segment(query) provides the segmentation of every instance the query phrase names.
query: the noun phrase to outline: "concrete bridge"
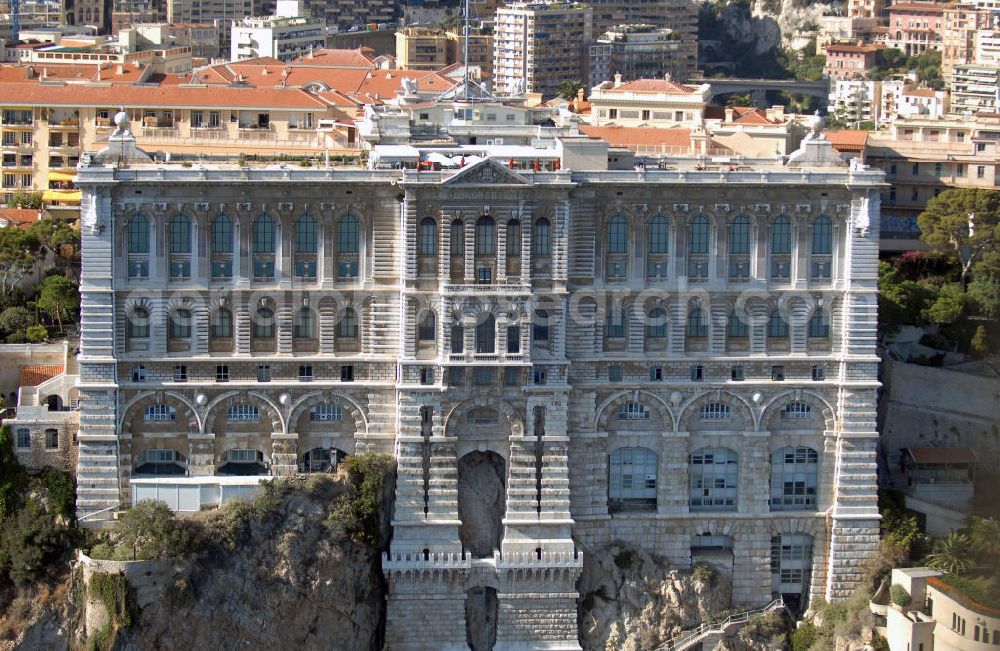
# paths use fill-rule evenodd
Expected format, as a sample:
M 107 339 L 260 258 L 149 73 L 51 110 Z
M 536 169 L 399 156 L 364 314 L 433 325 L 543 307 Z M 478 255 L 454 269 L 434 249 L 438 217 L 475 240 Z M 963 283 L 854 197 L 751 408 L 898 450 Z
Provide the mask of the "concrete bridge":
M 766 103 L 765 95 L 767 91 L 783 92 L 803 94 L 827 100 L 829 92 L 829 79 L 824 79 L 817 81 L 760 79 L 716 78 L 701 78 L 691 78 L 688 83 L 694 85 L 705 83 L 711 84 L 711 97 L 734 93 L 745 93 L 751 95 L 755 104 L 762 106 Z

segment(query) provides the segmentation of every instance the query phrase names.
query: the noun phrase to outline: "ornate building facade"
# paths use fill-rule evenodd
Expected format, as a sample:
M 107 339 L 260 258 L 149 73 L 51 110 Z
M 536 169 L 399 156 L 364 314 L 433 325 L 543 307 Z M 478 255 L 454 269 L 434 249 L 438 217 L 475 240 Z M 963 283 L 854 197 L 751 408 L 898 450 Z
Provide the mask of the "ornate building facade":
M 490 158 L 453 171 L 86 165 L 77 182 L 83 189 L 83 319 L 78 510 L 98 521 L 119 503 L 157 494 L 182 510 L 197 509 L 242 480 L 327 469 L 345 455 L 373 449 L 394 455 L 398 465 L 392 544 L 382 563 L 389 587 L 387 645 L 393 649 L 462 649 L 467 647 L 467 617 L 486 623 L 497 649 L 578 649 L 576 582 L 588 551 L 621 539 L 684 567 L 710 561 L 732 578 L 734 603 L 758 604 L 772 596 L 843 598 L 851 591 L 878 542 L 875 471 L 876 289 L 881 173 L 841 164 L 824 139 L 813 135 L 790 163 L 750 169 L 598 170 L 514 171 Z

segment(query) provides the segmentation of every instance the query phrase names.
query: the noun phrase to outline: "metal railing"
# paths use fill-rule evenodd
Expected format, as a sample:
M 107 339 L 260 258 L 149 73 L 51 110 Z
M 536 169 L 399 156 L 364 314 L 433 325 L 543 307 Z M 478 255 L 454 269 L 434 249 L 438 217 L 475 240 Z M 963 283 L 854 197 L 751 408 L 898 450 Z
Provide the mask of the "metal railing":
M 781 596 L 765 606 L 729 616 L 723 621 L 711 623 L 703 623 L 696 628 L 681 632 L 663 645 L 657 647 L 655 651 L 685 651 L 710 633 L 720 633 L 725 632 L 727 628 L 735 624 L 744 624 L 756 617 L 778 610 L 788 611 Z

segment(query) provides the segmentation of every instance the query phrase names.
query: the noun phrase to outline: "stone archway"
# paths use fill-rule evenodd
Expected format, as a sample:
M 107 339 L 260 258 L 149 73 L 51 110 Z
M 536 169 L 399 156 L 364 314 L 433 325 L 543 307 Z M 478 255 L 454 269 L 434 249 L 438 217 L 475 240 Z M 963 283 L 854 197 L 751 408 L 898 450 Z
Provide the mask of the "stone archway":
M 499 603 L 496 588 L 478 586 L 466 591 L 465 612 L 467 643 L 472 651 L 490 651 L 494 648 L 496 641 Z
M 503 536 L 503 519 L 506 501 L 506 463 L 500 455 L 491 451 L 473 451 L 461 457 L 458 463 L 458 511 L 461 524 L 459 535 L 464 548 L 477 557 L 491 556 L 494 550 L 499 550 Z

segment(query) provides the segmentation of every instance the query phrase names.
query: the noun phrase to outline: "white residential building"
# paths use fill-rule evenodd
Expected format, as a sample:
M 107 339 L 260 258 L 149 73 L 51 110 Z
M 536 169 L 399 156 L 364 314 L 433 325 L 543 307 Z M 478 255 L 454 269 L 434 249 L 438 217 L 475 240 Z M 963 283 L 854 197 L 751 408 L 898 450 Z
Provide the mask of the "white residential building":
M 300 0 L 279 0 L 277 4 L 277 12 L 276 16 L 258 17 L 250 17 L 235 21 L 232 26 L 230 39 L 231 57 L 233 61 L 263 57 L 271 57 L 284 61 L 290 61 L 315 50 L 323 49 L 325 42 L 325 20 L 301 16 Z

